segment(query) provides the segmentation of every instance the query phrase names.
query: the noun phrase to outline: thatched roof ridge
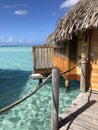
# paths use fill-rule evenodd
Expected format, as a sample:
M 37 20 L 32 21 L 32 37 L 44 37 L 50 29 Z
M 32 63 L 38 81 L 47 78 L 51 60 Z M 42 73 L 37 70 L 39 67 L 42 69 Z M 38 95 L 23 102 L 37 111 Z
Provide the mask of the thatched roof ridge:
M 59 41 L 66 39 L 67 40 L 72 38 L 72 34 L 75 32 L 77 32 L 81 30 L 84 30 L 94 28 L 98 28 L 98 0 L 81 0 L 71 8 L 61 19 L 57 25 L 57 26 L 54 32 L 48 37 L 47 42 L 48 44 L 52 43 L 52 45 Z

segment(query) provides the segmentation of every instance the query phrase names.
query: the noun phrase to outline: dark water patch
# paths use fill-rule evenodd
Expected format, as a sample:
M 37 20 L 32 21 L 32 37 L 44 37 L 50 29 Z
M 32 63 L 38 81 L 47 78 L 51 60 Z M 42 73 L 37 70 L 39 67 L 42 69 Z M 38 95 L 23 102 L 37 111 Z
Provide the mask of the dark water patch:
M 0 109 L 14 102 L 20 98 L 20 95 L 24 88 L 27 83 L 28 80 L 32 72 L 32 71 L 16 70 L 8 70 L 0 69 Z
M 68 90 L 73 91 L 75 91 L 73 90 L 79 89 L 80 85 L 80 82 L 76 80 L 70 80 L 69 83 L 70 89 Z M 60 78 L 60 88 L 65 88 L 66 89 L 65 83 L 65 79 L 61 77 Z

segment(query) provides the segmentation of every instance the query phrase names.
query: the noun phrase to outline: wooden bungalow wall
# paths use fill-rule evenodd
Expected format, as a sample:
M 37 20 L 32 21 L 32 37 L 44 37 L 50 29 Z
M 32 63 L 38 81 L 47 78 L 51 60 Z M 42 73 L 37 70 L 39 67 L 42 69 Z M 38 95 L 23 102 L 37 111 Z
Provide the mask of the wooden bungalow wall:
M 66 46 L 65 50 L 66 54 L 65 56 L 60 55 L 57 51 L 53 51 L 55 52 L 54 55 L 54 67 L 55 65 L 58 69 L 59 68 L 60 71 L 63 72 L 71 68 L 72 67 L 82 59 L 80 58 L 84 58 L 88 59 L 89 51 L 89 44 L 90 40 L 89 37 L 89 33 L 88 31 L 86 32 L 81 32 L 76 36 L 77 37 L 72 39 L 74 40 L 64 43 Z M 75 67 L 77 68 L 72 71 L 68 73 L 64 76 L 65 79 L 72 80 L 79 80 L 80 82 L 81 78 L 81 65 L 77 67 Z M 76 54 L 76 58 L 74 54 L 76 53 Z M 88 75 L 88 79 L 89 81 L 89 77 Z M 88 84 L 87 88 L 89 86 Z M 76 48 L 76 52 L 75 51 Z M 88 70 L 88 67 L 87 68 Z
M 33 56 L 34 72 L 45 74 L 46 73 L 51 73 L 51 69 L 52 67 L 56 67 L 61 71 L 59 72 L 63 72 L 69 69 L 75 65 L 81 58 L 85 58 L 87 61 L 87 73 L 86 77 L 87 81 L 87 88 L 91 88 L 94 90 L 98 90 L 98 31 L 97 29 L 95 30 L 88 30 L 84 32 L 79 33 L 77 36 L 77 37 L 76 41 L 72 41 L 72 48 L 70 48 L 71 46 L 70 42 L 66 42 L 63 47 L 59 48 L 46 47 L 46 46 L 33 47 Z M 65 75 L 64 78 L 70 80 L 75 80 L 75 79 L 80 81 L 81 79 L 81 66 L 78 66 L 77 68 L 70 72 Z M 73 57 L 74 49 L 73 51 L 74 46 L 76 49 L 76 59 L 72 58 Z M 74 44 L 77 44 L 75 47 Z M 72 57 L 71 56 L 72 54 Z
M 98 90 L 98 30 L 96 29 L 94 30 L 87 30 L 84 34 L 84 32 L 78 35 L 78 49 L 77 56 L 77 60 L 78 62 L 81 58 L 85 58 L 87 61 L 87 69 L 86 71 L 87 75 L 86 73 L 87 85 L 87 89 L 91 88 L 93 90 Z M 76 73 L 79 74 L 81 74 L 81 70 L 80 67 L 77 67 Z
M 75 48 L 76 46 L 72 44 L 72 45 L 71 47 L 71 43 L 67 42 L 63 44 L 65 44 L 65 49 L 64 46 L 61 48 L 55 49 L 54 52 L 54 66 L 58 68 L 59 68 L 60 71 L 63 72 L 67 71 L 69 69 L 75 65 L 77 61 L 76 56 L 77 58 L 77 54 L 78 53 L 74 52 L 77 48 Z M 75 69 L 63 76 L 65 79 L 70 80 L 80 80 L 80 74 L 81 73 L 77 74 L 77 68 Z M 76 53 L 76 55 L 73 54 Z M 64 52 L 66 53 L 63 53 Z
M 68 52 L 68 44 L 66 45 L 65 43 L 65 46 L 57 48 L 54 49 L 54 66 L 56 67 L 62 72 L 66 71 L 69 67 L 69 63 Z
M 98 30 L 96 29 L 97 30 L 92 30 L 90 36 L 91 34 L 90 43 L 90 50 L 89 54 L 90 56 L 89 61 L 90 59 L 89 67 L 90 65 L 89 70 L 90 80 L 90 84 L 89 82 L 91 88 L 94 90 L 98 90 Z

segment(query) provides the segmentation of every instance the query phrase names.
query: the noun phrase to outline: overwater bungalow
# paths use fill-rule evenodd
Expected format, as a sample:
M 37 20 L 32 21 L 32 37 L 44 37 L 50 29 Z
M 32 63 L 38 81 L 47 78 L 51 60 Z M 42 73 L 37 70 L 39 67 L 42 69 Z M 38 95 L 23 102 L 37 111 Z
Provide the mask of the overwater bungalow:
M 98 90 L 98 0 L 81 0 L 76 4 L 62 17 L 58 23 L 56 28 L 52 34 L 50 34 L 46 41 L 46 46 L 41 46 L 33 47 L 34 63 L 34 73 L 39 73 L 43 74 L 47 73 L 51 73 L 51 68 L 55 67 L 59 69 L 60 73 L 66 71 L 75 65 L 82 59 L 84 61 L 85 67 L 85 86 L 86 86 L 85 90 L 86 90 L 90 88 L 93 90 Z M 62 76 L 67 80 L 65 81 L 74 80 L 79 80 L 80 82 L 80 87 L 84 84 L 82 78 L 81 80 L 81 75 L 83 74 L 81 70 L 81 65 L 80 65 L 75 68 L 75 69 L 64 75 Z

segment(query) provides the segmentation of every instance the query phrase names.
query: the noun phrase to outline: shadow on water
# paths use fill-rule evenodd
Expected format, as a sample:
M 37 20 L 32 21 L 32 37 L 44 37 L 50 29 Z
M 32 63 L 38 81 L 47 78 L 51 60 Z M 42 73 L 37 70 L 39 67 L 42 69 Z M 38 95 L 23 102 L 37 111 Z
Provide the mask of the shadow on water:
M 76 80 L 70 80 L 69 85 L 69 89 L 70 90 L 66 91 L 65 80 L 64 78 L 60 77 L 60 88 L 65 88 L 65 91 L 68 92 L 72 91 L 79 90 L 80 86 L 80 82 Z
M 8 70 L 0 69 L 0 109 L 16 101 L 20 98 L 20 95 L 24 88 L 27 83 L 28 80 L 32 72 L 32 71 L 16 70 Z

